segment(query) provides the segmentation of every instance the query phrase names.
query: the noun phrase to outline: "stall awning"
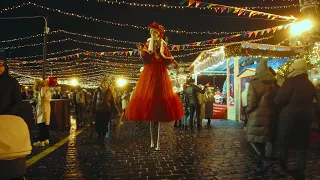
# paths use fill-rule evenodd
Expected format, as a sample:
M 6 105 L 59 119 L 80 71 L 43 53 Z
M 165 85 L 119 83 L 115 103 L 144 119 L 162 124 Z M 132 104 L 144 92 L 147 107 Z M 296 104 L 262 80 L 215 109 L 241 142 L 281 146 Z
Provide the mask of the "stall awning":
M 229 63 L 230 67 L 233 67 L 235 57 L 237 57 L 241 67 L 249 65 L 255 64 L 262 58 L 266 58 L 271 59 L 275 61 L 280 60 L 279 62 L 283 63 L 288 60 L 288 56 L 289 57 L 295 56 L 296 52 L 294 52 L 292 47 L 286 46 L 280 46 L 264 44 L 252 43 L 235 43 L 220 47 L 219 47 L 204 51 L 197 57 L 195 61 L 192 65 L 194 65 L 194 72 L 198 74 L 215 74 L 216 72 L 220 72 L 217 74 L 223 74 L 222 72 L 226 71 L 227 67 L 227 59 L 229 59 Z M 278 67 L 278 63 L 274 63 L 273 68 Z

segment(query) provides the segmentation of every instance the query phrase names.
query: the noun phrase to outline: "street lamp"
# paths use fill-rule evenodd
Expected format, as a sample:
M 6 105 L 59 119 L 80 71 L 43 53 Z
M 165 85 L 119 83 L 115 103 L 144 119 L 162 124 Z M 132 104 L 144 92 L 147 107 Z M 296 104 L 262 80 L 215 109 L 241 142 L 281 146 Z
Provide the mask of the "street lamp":
M 44 20 L 44 34 L 43 51 L 43 55 L 42 72 L 42 77 L 44 81 L 46 78 L 46 66 L 47 46 L 47 36 L 49 32 L 48 22 L 47 21 L 47 17 L 43 16 L 26 16 L 24 17 L 4 17 L 0 18 L 0 20 L 8 20 L 25 19 L 30 19 L 43 18 Z

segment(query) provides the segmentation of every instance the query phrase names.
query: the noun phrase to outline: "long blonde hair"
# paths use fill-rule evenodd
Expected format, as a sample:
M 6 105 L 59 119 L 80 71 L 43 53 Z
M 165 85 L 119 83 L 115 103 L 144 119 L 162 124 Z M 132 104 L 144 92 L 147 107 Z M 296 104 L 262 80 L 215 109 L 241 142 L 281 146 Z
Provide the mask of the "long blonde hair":
M 33 90 L 36 92 L 42 90 L 40 89 L 46 85 L 44 84 L 46 84 L 44 80 L 38 79 L 36 79 L 33 86 Z

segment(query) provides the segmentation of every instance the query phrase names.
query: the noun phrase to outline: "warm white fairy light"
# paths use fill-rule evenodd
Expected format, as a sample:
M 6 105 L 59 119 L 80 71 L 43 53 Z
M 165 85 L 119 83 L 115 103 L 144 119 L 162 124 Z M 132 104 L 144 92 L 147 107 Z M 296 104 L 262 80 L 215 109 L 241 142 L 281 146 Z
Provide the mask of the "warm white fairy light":
M 36 4 L 36 3 L 29 2 L 21 5 L 3 9 L 0 12 L 1 13 L 11 10 L 21 8 L 28 5 L 32 5 L 32 6 L 50 11 L 58 13 L 65 15 L 76 17 L 80 19 L 90 20 L 94 22 L 97 22 L 109 24 L 124 27 L 132 27 L 132 28 L 148 30 L 148 27 L 144 26 L 140 26 L 129 24 L 120 23 L 103 20 L 95 18 L 82 15 L 80 15 L 73 13 L 65 12 L 59 9 L 57 9 L 51 8 Z M 296 20 L 296 18 L 291 16 L 290 17 L 286 16 L 282 16 L 273 14 L 250 10 L 236 7 L 213 4 L 211 5 L 217 5 L 217 7 L 223 6 L 226 8 L 234 8 L 239 11 L 243 12 L 248 11 L 250 12 L 249 17 L 256 15 L 263 15 L 267 17 L 269 19 L 276 19 L 278 18 L 288 20 Z M 168 32 L 180 34 L 212 34 L 219 35 L 223 33 L 219 32 L 221 33 L 207 31 L 203 32 L 193 32 L 181 30 L 166 29 L 165 31 Z
M 210 10 L 215 9 L 212 7 L 204 7 L 186 6 L 177 6 L 162 4 L 155 4 L 137 3 L 132 3 L 123 1 L 119 1 L 101 0 L 96 0 L 99 2 L 105 2 L 111 5 L 123 4 L 135 7 L 139 7 L 154 8 L 158 8 L 177 9 L 191 9 Z M 287 8 L 298 7 L 301 5 L 297 4 L 290 4 L 292 5 L 274 6 L 247 6 L 241 7 L 239 8 L 250 9 L 280 9 Z M 288 0 L 288 2 L 293 2 L 293 0 Z M 283 1 L 285 0 L 280 0 Z M 263 0 L 265 1 L 267 0 Z

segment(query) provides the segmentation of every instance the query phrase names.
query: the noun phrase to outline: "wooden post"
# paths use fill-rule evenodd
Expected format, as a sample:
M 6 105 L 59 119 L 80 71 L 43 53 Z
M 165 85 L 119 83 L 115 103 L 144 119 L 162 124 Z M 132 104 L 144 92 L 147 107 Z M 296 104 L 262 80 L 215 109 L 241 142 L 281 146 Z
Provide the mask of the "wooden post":
M 229 100 L 230 94 L 230 58 L 227 58 L 227 64 L 226 62 L 227 68 L 226 72 L 227 71 L 226 79 L 227 87 L 227 92 L 226 97 L 227 95 L 226 99 L 228 111 L 229 111 L 230 103 L 230 98 Z
M 235 116 L 235 120 L 240 121 L 240 117 L 241 99 L 241 87 L 241 82 L 240 82 L 238 77 L 239 71 L 239 63 L 240 57 L 238 56 L 237 55 L 234 59 L 234 91 L 234 100 Z

